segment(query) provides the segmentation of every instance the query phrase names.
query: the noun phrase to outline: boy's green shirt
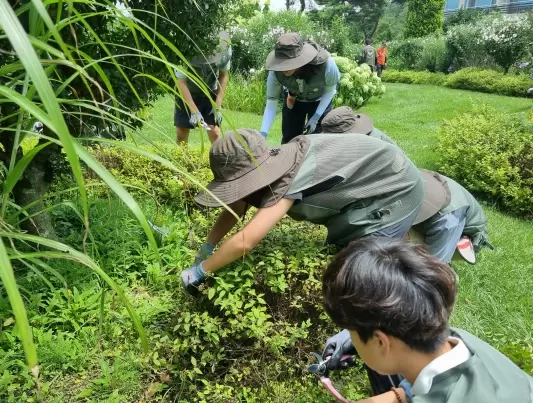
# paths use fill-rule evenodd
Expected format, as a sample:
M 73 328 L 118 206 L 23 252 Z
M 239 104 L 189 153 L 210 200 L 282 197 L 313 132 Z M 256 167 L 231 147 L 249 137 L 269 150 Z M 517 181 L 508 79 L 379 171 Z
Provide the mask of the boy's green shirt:
M 485 342 L 463 330 L 457 329 L 452 329 L 452 335 L 462 340 L 473 355 L 467 361 L 453 368 L 434 377 L 430 391 L 426 394 L 412 397 L 411 403 L 533 403 L 533 378 L 525 373 L 508 358 Z

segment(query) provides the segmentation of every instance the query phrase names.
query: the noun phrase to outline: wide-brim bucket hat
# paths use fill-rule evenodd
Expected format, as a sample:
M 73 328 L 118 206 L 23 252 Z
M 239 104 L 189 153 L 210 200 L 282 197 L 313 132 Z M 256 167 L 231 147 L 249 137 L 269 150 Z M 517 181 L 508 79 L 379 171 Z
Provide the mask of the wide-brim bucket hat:
M 339 107 L 332 110 L 323 118 L 321 125 L 324 133 L 350 133 L 368 135 L 373 131 L 373 122 L 371 118 L 364 114 L 354 113 L 350 107 L 344 106 L 343 107 Z
M 450 190 L 445 178 L 433 171 L 422 169 L 420 170 L 424 183 L 424 191 L 425 193 L 423 203 L 413 224 L 414 225 L 418 224 L 427 220 L 433 216 L 439 211 L 449 205 L 451 201 L 451 195 Z
M 231 39 L 229 33 L 225 31 L 221 31 L 219 34 L 219 43 L 215 51 L 209 55 L 198 55 L 191 59 L 190 63 L 193 65 L 212 64 L 218 63 L 223 58 L 227 56 L 230 51 L 230 45 Z
M 206 186 L 207 191 L 200 192 L 195 199 L 198 204 L 208 207 L 218 207 L 223 204 L 230 204 L 240 200 L 275 182 L 290 170 L 296 162 L 299 148 L 299 142 L 291 142 L 274 149 L 269 149 L 267 141 L 258 131 L 250 129 L 240 129 L 235 132 L 230 130 L 212 144 L 209 154 L 210 166 L 215 179 Z
M 297 69 L 313 61 L 319 53 L 319 50 L 310 44 L 303 41 L 299 34 L 295 33 L 288 33 L 281 36 L 276 43 L 274 50 L 269 53 L 266 63 L 266 69 L 270 71 L 278 71 L 283 72 Z

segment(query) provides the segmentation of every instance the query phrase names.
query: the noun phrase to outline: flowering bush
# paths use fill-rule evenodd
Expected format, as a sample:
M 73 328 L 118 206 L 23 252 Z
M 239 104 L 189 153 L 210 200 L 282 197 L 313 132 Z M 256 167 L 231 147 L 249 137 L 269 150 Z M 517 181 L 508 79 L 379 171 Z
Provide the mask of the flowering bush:
M 321 29 L 319 25 L 311 20 L 304 14 L 288 11 L 275 13 L 271 12 L 256 15 L 241 25 L 231 28 L 234 52 L 234 67 L 241 72 L 248 72 L 251 68 L 258 69 L 264 67 L 267 56 L 274 48 L 275 43 L 281 35 L 290 32 L 298 32 L 304 40 L 311 39 L 331 52 L 341 50 L 352 49 L 345 43 L 347 39 L 346 29 L 341 24 L 337 24 L 332 30 Z
M 380 78 L 374 73 L 372 73 L 370 67 L 365 64 L 359 66 L 353 61 L 345 57 L 333 56 L 341 73 L 341 79 L 337 95 L 335 99 L 335 106 L 340 106 L 347 105 L 355 108 L 359 107 L 369 100 L 372 96 L 382 96 L 385 92 L 385 87 L 382 83 Z
M 480 34 L 481 38 L 478 45 L 482 45 L 487 53 L 492 56 L 497 64 L 503 68 L 505 72 L 527 52 L 527 45 L 531 38 L 531 34 L 532 28 L 526 15 L 516 15 L 502 15 L 480 26 L 481 30 Z
M 489 67 L 494 66 L 494 61 L 490 55 L 486 51 L 483 45 L 480 27 L 476 24 L 466 24 L 462 25 L 457 25 L 449 28 L 446 34 L 446 48 L 450 58 L 450 63 L 453 62 L 455 69 L 467 67 Z
M 449 26 L 444 36 L 432 35 L 421 38 L 391 42 L 389 48 L 389 67 L 401 70 L 408 69 L 446 72 L 450 66 L 455 70 L 467 67 L 490 68 L 502 68 L 505 72 L 520 59 L 527 50 L 527 43 L 533 40 L 533 15 L 508 15 L 490 14 L 473 22 Z

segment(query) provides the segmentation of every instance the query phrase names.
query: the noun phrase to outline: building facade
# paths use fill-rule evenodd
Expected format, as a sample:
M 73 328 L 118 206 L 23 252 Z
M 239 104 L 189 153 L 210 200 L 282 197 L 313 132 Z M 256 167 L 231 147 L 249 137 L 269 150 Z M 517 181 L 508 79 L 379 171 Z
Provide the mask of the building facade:
M 486 9 L 490 8 L 495 9 L 499 9 L 503 12 L 508 13 L 515 13 L 522 12 L 533 9 L 533 0 L 446 0 L 445 7 L 445 12 L 448 13 L 456 11 L 462 8 L 473 8 Z

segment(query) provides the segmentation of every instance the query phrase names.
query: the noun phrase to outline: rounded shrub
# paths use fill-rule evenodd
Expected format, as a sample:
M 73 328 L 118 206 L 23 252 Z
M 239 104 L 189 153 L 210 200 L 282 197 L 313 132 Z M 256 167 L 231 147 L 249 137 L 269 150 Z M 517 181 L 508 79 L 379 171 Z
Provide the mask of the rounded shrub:
M 402 70 L 414 70 L 420 61 L 424 48 L 422 40 L 417 38 L 412 38 L 401 41 L 391 42 L 389 45 L 389 66 L 395 69 Z
M 529 123 L 524 122 L 486 106 L 477 106 L 472 110 L 446 122 L 439 132 L 438 152 L 440 156 L 440 167 L 443 172 L 457 180 L 470 190 L 484 195 L 500 205 L 521 216 L 529 217 L 533 216 L 533 128 Z

